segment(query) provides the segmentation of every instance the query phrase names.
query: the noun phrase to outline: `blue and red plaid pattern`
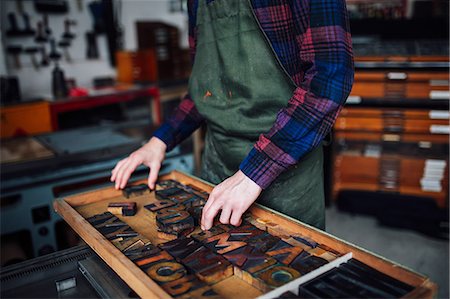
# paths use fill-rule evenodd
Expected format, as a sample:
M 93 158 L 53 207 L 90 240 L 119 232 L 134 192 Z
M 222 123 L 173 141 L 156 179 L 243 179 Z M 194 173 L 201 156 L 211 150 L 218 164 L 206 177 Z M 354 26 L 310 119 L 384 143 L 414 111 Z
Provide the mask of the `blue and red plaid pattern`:
M 309 152 L 318 146 L 331 129 L 350 92 L 353 81 L 354 70 L 352 48 L 345 0 L 251 0 L 250 2 L 258 22 L 268 39 L 282 65 L 297 86 L 286 107 L 280 110 L 270 131 L 261 135 L 248 155 L 241 163 L 240 168 L 247 176 L 263 188 L 267 188 L 281 173 L 296 163 Z M 204 120 L 197 110 L 191 98 L 187 95 L 172 116 L 154 135 L 166 143 L 169 150 L 199 127 Z M 195 60 L 196 28 L 196 13 L 199 0 L 190 0 L 188 4 L 189 12 L 189 42 L 192 55 Z

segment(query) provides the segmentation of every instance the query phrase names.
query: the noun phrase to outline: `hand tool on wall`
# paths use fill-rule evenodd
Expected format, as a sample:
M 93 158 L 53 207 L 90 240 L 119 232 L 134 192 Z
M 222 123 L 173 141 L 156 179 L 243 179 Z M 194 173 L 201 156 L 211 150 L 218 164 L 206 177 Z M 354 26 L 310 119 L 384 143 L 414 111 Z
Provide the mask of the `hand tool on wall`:
M 96 34 L 95 32 L 86 32 L 86 46 L 87 44 L 86 57 L 88 59 L 97 59 L 99 58 L 99 54 L 97 45 Z
M 61 54 L 57 51 L 56 43 L 55 39 L 51 39 L 50 42 L 51 50 L 50 48 L 49 58 L 54 61 L 57 61 L 61 58 Z
M 63 53 L 66 61 L 70 63 L 72 62 L 72 59 L 70 53 L 68 52 L 68 48 L 69 48 L 71 44 L 69 40 L 66 40 L 64 39 L 58 42 L 58 46 L 63 49 Z
M 39 69 L 39 64 L 36 58 L 36 53 L 38 53 L 39 49 L 38 47 L 27 47 L 29 48 L 25 48 L 25 53 L 30 55 L 31 57 L 31 61 L 33 65 L 33 66 L 36 70 Z
M 43 15 L 43 21 L 44 31 L 47 36 L 49 36 L 53 33 L 52 32 L 49 26 L 48 19 L 48 15 Z
M 75 38 L 75 34 L 73 34 L 70 30 L 70 26 L 75 25 L 76 25 L 76 21 L 67 19 L 64 22 L 65 31 L 64 32 L 62 36 L 62 38 L 67 40 L 71 40 Z
M 14 45 L 7 47 L 7 53 L 13 56 L 14 61 L 16 69 L 17 68 L 21 68 L 20 56 L 20 52 L 21 54 L 23 50 L 22 46 Z
M 82 12 L 83 10 L 83 0 L 77 0 L 77 7 L 79 12 Z
M 41 60 L 40 65 L 43 66 L 48 66 L 50 64 L 49 57 L 48 57 L 45 45 L 43 45 L 40 49 L 41 56 Z
M 17 22 L 16 15 L 13 13 L 8 13 L 9 28 L 6 32 L 6 35 L 11 36 L 18 35 L 20 34 L 20 30 L 17 24 Z
M 35 42 L 38 43 L 46 43 L 48 40 L 47 36 L 45 33 L 44 26 L 43 22 L 39 21 L 37 24 L 37 33 L 35 38 Z
M 35 34 L 35 30 L 31 27 L 30 20 L 30 18 L 28 14 L 27 13 L 23 13 L 22 15 L 25 27 L 23 31 L 22 32 L 23 35 L 33 35 Z

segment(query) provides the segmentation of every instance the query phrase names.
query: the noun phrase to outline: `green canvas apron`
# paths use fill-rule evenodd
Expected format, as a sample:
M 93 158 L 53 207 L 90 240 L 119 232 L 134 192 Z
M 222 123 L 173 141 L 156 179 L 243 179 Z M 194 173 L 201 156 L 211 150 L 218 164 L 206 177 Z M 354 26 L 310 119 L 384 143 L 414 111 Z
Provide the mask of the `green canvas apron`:
M 196 56 L 189 84 L 189 92 L 200 114 L 207 119 L 207 131 L 202 166 L 202 177 L 216 185 L 234 174 L 261 134 L 269 131 L 273 124 L 280 109 L 286 106 L 296 86 L 281 67 L 258 25 L 249 2 L 242 0 L 215 0 L 209 3 L 205 0 L 200 0 L 197 15 L 197 33 Z M 307 155 L 295 166 L 285 171 L 262 193 L 256 202 L 322 229 L 324 228 L 324 200 L 322 163 L 323 155 L 321 145 Z

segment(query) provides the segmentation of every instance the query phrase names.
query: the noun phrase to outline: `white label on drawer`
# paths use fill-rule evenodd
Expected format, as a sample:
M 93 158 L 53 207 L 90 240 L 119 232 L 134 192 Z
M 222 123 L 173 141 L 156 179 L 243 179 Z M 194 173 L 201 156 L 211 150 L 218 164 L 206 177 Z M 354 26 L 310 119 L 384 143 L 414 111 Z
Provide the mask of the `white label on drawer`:
M 420 141 L 418 144 L 420 148 L 431 148 L 432 144 L 431 142 L 425 141 Z
M 430 87 L 431 86 L 447 86 L 449 85 L 449 81 L 447 80 L 436 79 L 433 79 L 429 80 Z
M 425 168 L 438 169 L 443 169 L 446 167 L 447 163 L 447 161 L 446 160 L 428 159 L 426 160 L 425 161 Z
M 449 91 L 433 90 L 429 93 L 430 100 L 431 99 L 439 100 L 446 99 L 450 99 L 450 93 Z
M 450 126 L 446 125 L 431 125 L 430 128 L 430 133 L 435 134 L 450 134 Z
M 442 191 L 442 187 L 440 181 L 431 180 L 425 179 L 421 179 L 420 183 L 421 185 L 421 189 L 424 191 L 436 192 L 440 192 Z
M 390 72 L 387 74 L 387 78 L 391 80 L 403 80 L 407 79 L 407 74 L 402 72 Z
M 361 103 L 362 99 L 360 96 L 349 96 L 346 101 L 346 103 L 351 104 L 357 104 Z
M 432 119 L 449 119 L 450 117 L 450 113 L 449 111 L 439 110 L 433 110 L 429 112 L 429 118 Z

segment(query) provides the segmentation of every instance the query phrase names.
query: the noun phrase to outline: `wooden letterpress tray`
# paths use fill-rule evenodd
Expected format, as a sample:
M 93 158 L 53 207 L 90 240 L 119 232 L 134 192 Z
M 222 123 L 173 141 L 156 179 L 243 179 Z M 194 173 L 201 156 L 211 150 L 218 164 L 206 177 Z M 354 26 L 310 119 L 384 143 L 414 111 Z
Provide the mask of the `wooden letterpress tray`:
M 127 199 L 123 196 L 122 192 L 110 187 L 54 200 L 54 208 L 65 220 L 105 262 L 142 298 L 171 298 L 171 296 L 109 241 L 85 219 L 105 212 L 109 203 L 116 201 L 137 201 L 138 211 L 135 216 L 127 217 L 117 216 L 128 224 L 134 231 L 147 238 L 155 245 L 168 242 L 158 237 L 155 220 L 151 212 L 143 208 L 143 206 L 156 201 L 154 192 L 137 195 Z M 299 235 L 309 238 L 322 245 L 338 253 L 341 259 L 350 256 L 383 273 L 415 288 L 403 297 L 410 298 L 431 298 L 436 294 L 437 286 L 427 278 L 396 264 L 300 222 L 259 205 L 253 205 L 250 209 L 247 218 L 257 225 L 262 226 L 271 234 L 281 236 Z M 238 269 L 234 268 L 234 275 L 212 285 L 212 289 L 224 298 L 254 298 L 264 295 L 262 291 L 246 282 L 239 273 Z M 172 179 L 186 185 L 190 185 L 210 193 L 213 186 L 197 178 L 175 171 L 161 177 L 160 180 Z M 282 288 L 286 288 L 297 281 L 291 282 L 275 290 L 279 294 L 283 293 Z M 306 278 L 309 273 L 295 280 Z

